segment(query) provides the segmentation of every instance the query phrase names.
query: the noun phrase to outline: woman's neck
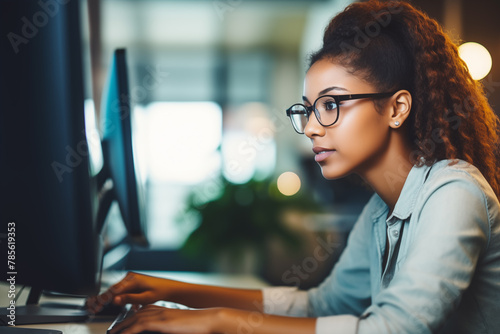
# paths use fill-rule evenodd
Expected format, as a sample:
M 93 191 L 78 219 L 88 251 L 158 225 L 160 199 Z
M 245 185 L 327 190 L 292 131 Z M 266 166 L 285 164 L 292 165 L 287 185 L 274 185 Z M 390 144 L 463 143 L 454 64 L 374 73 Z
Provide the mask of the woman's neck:
M 410 160 L 412 149 L 409 145 L 400 140 L 396 140 L 393 144 L 389 145 L 389 149 L 367 168 L 363 171 L 357 173 L 364 179 L 389 207 L 389 212 L 392 213 L 408 175 L 413 165 Z

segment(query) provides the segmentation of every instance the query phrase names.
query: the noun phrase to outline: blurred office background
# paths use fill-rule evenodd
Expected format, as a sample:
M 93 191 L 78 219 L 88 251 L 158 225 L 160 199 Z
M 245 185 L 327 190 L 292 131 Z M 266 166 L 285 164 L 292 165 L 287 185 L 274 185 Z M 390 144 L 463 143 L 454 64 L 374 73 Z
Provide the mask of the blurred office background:
M 352 1 L 344 0 L 225 0 L 221 1 L 161 0 L 88 0 L 82 3 L 88 11 L 90 25 L 85 30 L 86 62 L 89 66 L 87 85 L 88 108 L 99 112 L 97 102 L 113 50 L 120 47 L 127 48 L 130 91 L 133 105 L 135 153 L 147 200 L 147 233 L 150 249 L 138 249 L 129 258 L 128 269 L 176 270 L 225 270 L 257 272 L 273 284 L 299 284 L 305 287 L 318 282 L 330 269 L 342 248 L 351 226 L 371 192 L 356 178 L 326 182 L 314 161 L 309 140 L 295 133 L 285 115 L 285 109 L 300 100 L 308 54 L 320 47 L 324 28 L 332 17 Z M 456 41 L 476 42 L 486 47 L 493 60 L 490 72 L 482 80 L 494 109 L 500 102 L 500 25 L 496 16 L 500 11 L 500 4 L 495 0 L 416 0 L 411 2 L 439 21 Z M 205 248 L 210 243 L 228 253 L 239 253 L 238 246 L 266 248 L 265 259 L 240 254 L 237 258 L 247 265 L 223 264 L 225 256 L 193 259 L 180 251 L 191 232 L 199 227 L 204 202 L 220 199 L 229 184 L 233 192 L 232 201 L 221 207 L 220 217 L 249 206 L 270 203 L 265 210 L 280 209 L 278 216 L 288 230 L 283 237 L 276 227 L 248 229 L 244 227 L 220 229 L 208 226 L 207 240 L 193 244 Z M 111 234 L 120 232 L 120 224 L 110 224 Z M 313 258 L 317 248 L 329 257 Z M 277 186 L 279 176 L 290 189 Z M 235 226 L 248 221 L 242 218 L 234 221 Z M 289 250 L 294 244 L 299 245 L 297 253 Z M 190 204 L 200 211 L 188 211 Z M 261 237 L 267 240 L 242 241 Z

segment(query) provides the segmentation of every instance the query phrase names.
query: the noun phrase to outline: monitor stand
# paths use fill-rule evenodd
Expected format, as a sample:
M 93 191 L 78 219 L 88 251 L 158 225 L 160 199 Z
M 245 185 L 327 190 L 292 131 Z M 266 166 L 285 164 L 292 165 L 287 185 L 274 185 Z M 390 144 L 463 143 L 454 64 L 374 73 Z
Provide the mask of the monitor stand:
M 89 318 L 89 314 L 83 307 L 83 305 L 77 305 L 53 303 L 47 303 L 39 304 L 39 301 L 42 294 L 42 289 L 32 288 L 27 301 L 26 306 L 16 306 L 14 310 L 7 307 L 0 309 L 0 321 L 6 325 L 12 324 L 19 325 L 34 324 L 72 322 L 80 322 L 85 321 Z

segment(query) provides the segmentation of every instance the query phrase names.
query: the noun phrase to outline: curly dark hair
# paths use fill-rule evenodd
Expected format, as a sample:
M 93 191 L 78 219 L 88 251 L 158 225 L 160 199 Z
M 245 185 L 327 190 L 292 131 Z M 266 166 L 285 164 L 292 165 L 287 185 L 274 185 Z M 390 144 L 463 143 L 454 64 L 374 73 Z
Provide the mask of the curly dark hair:
M 415 147 L 410 160 L 417 165 L 425 164 L 431 165 L 436 161 L 446 159 L 462 159 L 476 166 L 486 178 L 496 194 L 500 199 L 499 142 L 499 119 L 488 103 L 482 84 L 472 79 L 465 63 L 459 56 L 457 47 L 443 31 L 439 24 L 424 13 L 406 2 L 393 1 L 389 2 L 369 1 L 349 5 L 345 10 L 333 18 L 325 31 L 322 48 L 310 56 L 310 66 L 321 59 L 329 59 L 347 68 L 350 72 L 358 75 L 382 91 L 405 89 L 409 91 L 412 97 L 412 109 L 408 120 L 409 140 Z

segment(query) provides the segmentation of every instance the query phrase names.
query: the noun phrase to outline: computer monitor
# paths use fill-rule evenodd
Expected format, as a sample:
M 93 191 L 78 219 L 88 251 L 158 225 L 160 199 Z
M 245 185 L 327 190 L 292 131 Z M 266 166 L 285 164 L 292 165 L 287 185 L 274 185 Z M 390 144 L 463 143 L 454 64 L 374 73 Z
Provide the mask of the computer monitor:
M 123 221 L 128 232 L 126 236 L 127 243 L 133 245 L 148 246 L 146 231 L 146 215 L 143 185 L 138 176 L 137 169 L 137 162 L 135 158 L 132 131 L 132 115 L 131 100 L 128 82 L 128 71 L 126 61 L 126 49 L 117 49 L 113 54 L 108 72 L 108 80 L 102 96 L 101 120 L 102 145 L 104 160 L 104 166 L 99 176 L 100 184 L 111 179 L 111 186 L 106 195 L 105 205 L 100 209 L 105 215 L 108 211 L 109 206 L 112 201 L 117 201 Z
M 102 247 L 100 228 L 97 223 L 98 200 L 96 176 L 92 175 L 89 164 L 88 142 L 86 137 L 84 114 L 84 94 L 80 16 L 80 1 L 52 2 L 52 7 L 44 7 L 47 3 L 36 0 L 2 0 L 0 4 L 0 32 L 1 38 L 0 71 L 0 260 L 3 264 L 0 273 L 0 280 L 15 288 L 15 292 L 6 296 L 8 305 L 15 304 L 16 294 L 22 286 L 32 287 L 28 307 L 15 309 L 15 324 L 83 320 L 87 314 L 68 307 L 45 309 L 37 305 L 41 290 L 82 295 L 96 294 L 99 290 Z M 10 323 L 12 312 L 4 307 L 2 321 Z

